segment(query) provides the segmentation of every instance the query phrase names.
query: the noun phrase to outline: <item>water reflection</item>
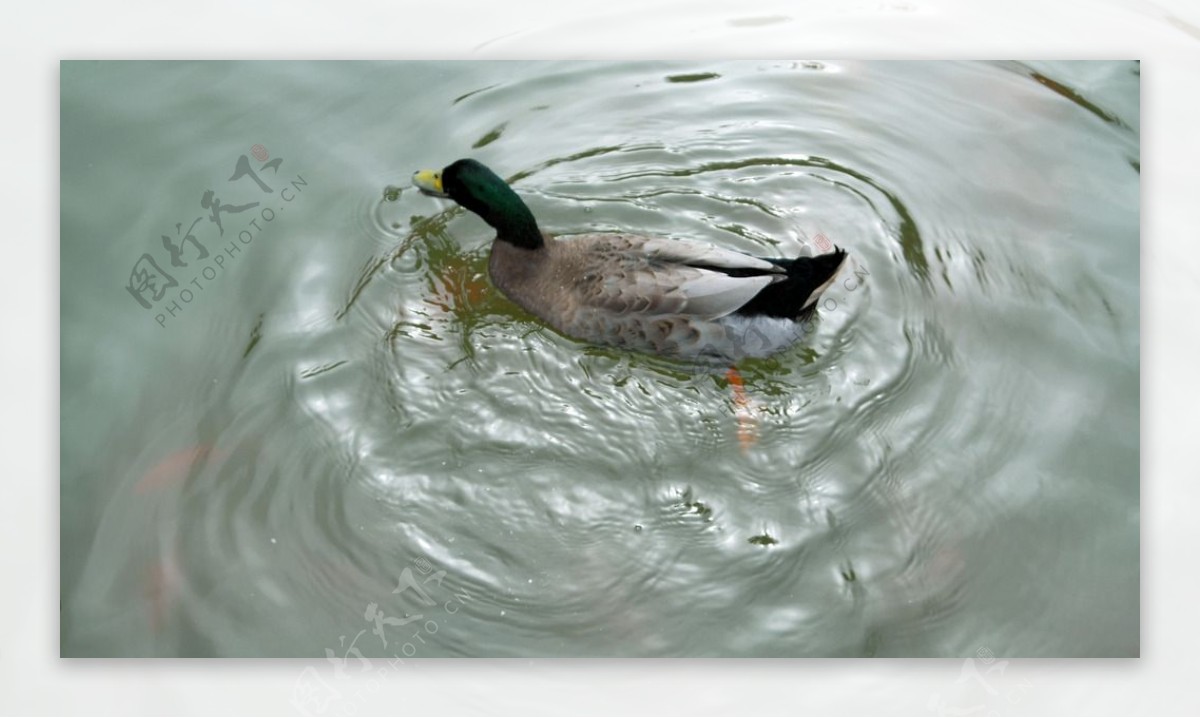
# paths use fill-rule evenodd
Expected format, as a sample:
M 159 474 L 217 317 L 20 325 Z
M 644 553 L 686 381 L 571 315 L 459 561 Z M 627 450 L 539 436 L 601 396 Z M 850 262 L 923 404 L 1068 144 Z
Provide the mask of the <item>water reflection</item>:
M 1137 653 L 1138 379 L 1137 91 L 1128 64 L 1098 65 L 1105 103 L 1071 84 L 1071 65 L 837 63 L 337 66 L 315 76 L 303 65 L 233 66 L 218 101 L 196 86 L 166 102 L 165 113 L 205 113 L 231 127 L 267 75 L 290 88 L 289 151 L 314 165 L 312 204 L 269 234 L 179 326 L 156 355 L 121 357 L 135 371 L 114 380 L 158 389 L 133 406 L 82 406 L 63 431 L 64 654 L 389 657 L 410 647 L 420 655 L 973 655 L 981 644 L 998 655 L 1128 655 Z M 556 334 L 497 295 L 485 277 L 490 231 L 476 218 L 407 190 L 409 172 L 471 153 L 508 175 L 545 227 L 564 234 L 616 230 L 702 239 L 765 255 L 817 252 L 822 239 L 848 248 L 856 264 L 831 291 L 808 340 L 788 353 L 739 365 L 739 375 L 583 345 Z M 82 138 L 111 136 L 130 107 L 91 91 L 64 99 L 64 157 Z M 113 306 L 94 316 L 64 292 L 63 339 L 124 331 L 129 307 Z M 171 66 L 133 65 L 110 83 L 170 87 Z M 438 118 L 397 119 L 389 96 L 421 92 Z M 82 173 L 63 165 L 64 213 L 88 196 Z M 64 402 L 88 386 L 64 349 Z M 341 93 L 354 94 L 357 112 L 321 114 Z M 74 252 L 64 262 L 64 287 L 89 264 Z M 84 246 L 68 219 L 63 247 Z

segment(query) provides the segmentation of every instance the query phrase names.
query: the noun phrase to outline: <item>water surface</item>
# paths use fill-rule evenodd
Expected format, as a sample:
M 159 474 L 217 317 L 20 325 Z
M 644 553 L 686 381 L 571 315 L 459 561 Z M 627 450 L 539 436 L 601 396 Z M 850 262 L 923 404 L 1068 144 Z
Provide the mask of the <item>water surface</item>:
M 1139 68 L 1136 63 L 888 63 L 769 61 L 728 63 L 65 63 L 62 70 L 62 363 L 61 376 L 62 654 L 73 656 L 291 656 L 350 671 L 387 656 L 970 656 L 1129 656 L 1138 654 Z M 790 256 L 842 245 L 854 259 L 802 345 L 726 373 L 584 345 L 551 332 L 496 293 L 484 275 L 491 232 L 480 220 L 408 188 L 411 171 L 473 155 L 512 179 L 545 229 L 564 234 L 613 230 L 702 239 L 756 254 Z

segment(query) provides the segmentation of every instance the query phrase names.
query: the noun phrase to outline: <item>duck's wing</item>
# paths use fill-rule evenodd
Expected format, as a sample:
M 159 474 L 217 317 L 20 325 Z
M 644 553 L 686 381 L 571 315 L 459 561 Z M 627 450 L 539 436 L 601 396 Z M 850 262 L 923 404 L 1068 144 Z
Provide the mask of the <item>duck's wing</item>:
M 705 242 L 693 240 L 677 240 L 657 238 L 646 238 L 640 244 L 640 251 L 650 259 L 702 268 L 716 268 L 746 272 L 760 272 L 764 274 L 785 274 L 786 270 L 766 260 Z
M 737 311 L 767 286 L 786 277 L 786 271 L 771 262 L 702 242 L 653 238 L 621 237 L 606 245 L 593 246 L 577 296 L 582 306 L 620 315 L 665 316 L 691 316 L 708 320 L 714 320 Z

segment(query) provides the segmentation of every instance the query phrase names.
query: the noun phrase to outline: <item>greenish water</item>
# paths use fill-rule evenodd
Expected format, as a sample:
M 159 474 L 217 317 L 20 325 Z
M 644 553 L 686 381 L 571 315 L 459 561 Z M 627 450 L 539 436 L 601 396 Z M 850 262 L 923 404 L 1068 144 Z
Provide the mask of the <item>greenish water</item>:
M 294 656 L 346 671 L 383 656 L 970 656 L 1130 656 L 1139 653 L 1139 77 L 1137 63 L 978 64 L 835 62 L 717 63 L 64 63 L 61 76 L 61 643 L 64 656 Z M 834 243 L 850 251 L 855 266 L 829 292 L 811 337 L 790 352 L 740 366 L 744 389 L 720 372 L 585 346 L 551 332 L 499 296 L 484 277 L 490 230 L 479 220 L 407 187 L 412 170 L 474 155 L 514 181 L 545 229 L 565 234 L 617 230 L 708 240 L 752 253 L 789 256 Z

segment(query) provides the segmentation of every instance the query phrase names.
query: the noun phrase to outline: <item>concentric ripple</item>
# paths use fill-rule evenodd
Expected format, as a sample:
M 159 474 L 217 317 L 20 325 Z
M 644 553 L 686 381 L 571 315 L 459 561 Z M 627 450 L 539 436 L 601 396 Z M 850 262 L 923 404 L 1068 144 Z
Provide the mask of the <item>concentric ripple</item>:
M 408 67 L 396 71 L 438 74 L 430 99 L 440 118 L 389 152 L 391 159 L 328 191 L 324 216 L 294 231 L 285 271 L 229 278 L 230 286 L 272 280 L 278 291 L 249 311 L 232 302 L 211 319 L 206 370 L 173 394 L 183 410 L 150 446 L 102 466 L 118 474 L 74 601 L 65 643 L 84 653 L 111 650 L 116 630 L 120 654 L 287 656 L 338 659 L 395 656 L 754 656 L 969 655 L 982 645 L 998 655 L 1121 654 L 1137 637 L 1137 174 L 1126 161 L 1138 138 L 1119 108 L 1105 108 L 1047 67 L 971 64 L 667 63 L 618 65 L 520 64 L 502 68 Z M 793 256 L 846 248 L 852 258 L 798 347 L 732 373 L 587 346 L 554 333 L 498 295 L 485 274 L 491 232 L 478 218 L 408 187 L 411 171 L 471 154 L 507 176 L 546 229 L 563 235 L 616 230 L 709 241 L 762 256 Z M 1047 570 L 1068 587 L 1039 593 L 1034 617 L 1024 586 Z M 1108 635 L 1089 644 L 1074 625 L 1104 621 Z M 1114 566 L 1101 566 L 1090 553 L 1097 545 L 1113 552 Z M 1101 586 L 1108 599 L 1078 601 Z M 128 556 L 114 578 L 112 553 Z M 167 415 L 150 403 L 146 422 Z M 1077 518 L 1082 501 L 1096 522 Z

